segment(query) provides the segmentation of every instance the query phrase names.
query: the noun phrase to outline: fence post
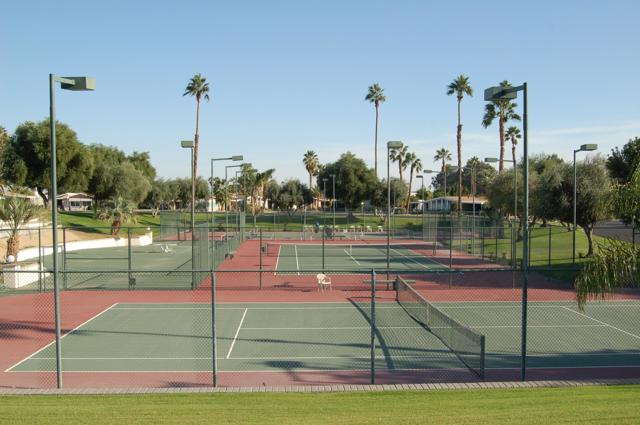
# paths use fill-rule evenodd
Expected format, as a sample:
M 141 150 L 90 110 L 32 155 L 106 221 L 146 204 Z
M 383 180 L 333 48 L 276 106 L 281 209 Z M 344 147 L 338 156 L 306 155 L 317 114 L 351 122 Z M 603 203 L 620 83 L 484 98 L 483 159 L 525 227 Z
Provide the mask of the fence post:
M 38 278 L 39 292 L 43 292 L 43 282 L 42 278 L 43 272 L 43 262 L 44 254 L 42 246 L 41 233 L 41 226 L 39 226 L 38 229 L 38 267 L 39 271 Z
M 212 343 L 212 383 L 213 387 L 217 387 L 217 345 L 216 322 L 216 275 L 212 268 L 210 273 L 211 279 L 211 303 Z
M 127 240 L 128 258 L 127 256 L 128 262 L 128 285 L 129 289 L 135 289 L 135 281 L 133 280 L 132 273 L 132 249 L 131 228 L 127 226 Z
M 370 306 L 371 310 L 371 317 L 370 322 L 371 328 L 370 351 L 370 362 L 371 384 L 375 384 L 375 374 L 376 376 L 375 367 L 375 343 L 376 321 L 375 317 L 376 295 L 376 274 L 375 269 L 372 269 L 371 274 L 371 288 L 370 292 L 371 296 L 371 302 Z
M 325 228 L 323 225 L 321 234 L 322 242 L 322 270 L 324 273 L 325 269 Z
M 263 236 L 262 229 L 260 229 L 259 238 L 259 289 L 262 289 L 263 267 Z
M 63 244 L 62 248 L 63 254 L 62 258 L 63 258 L 62 264 L 63 272 L 63 289 L 67 289 L 67 262 L 66 239 L 66 227 L 63 227 Z M 55 255 L 57 255 L 57 253 L 58 247 L 56 246 L 54 247 Z M 57 232 L 57 229 L 54 229 L 54 232 Z

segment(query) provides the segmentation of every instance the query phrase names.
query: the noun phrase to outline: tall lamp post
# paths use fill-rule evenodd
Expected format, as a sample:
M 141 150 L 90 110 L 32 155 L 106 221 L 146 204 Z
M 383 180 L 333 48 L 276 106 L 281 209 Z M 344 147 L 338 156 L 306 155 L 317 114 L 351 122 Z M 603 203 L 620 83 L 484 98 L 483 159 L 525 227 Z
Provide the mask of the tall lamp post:
M 425 204 L 424 193 L 424 182 L 425 174 L 432 174 L 436 172 L 432 170 L 424 169 L 422 175 L 417 175 L 416 178 L 421 178 L 421 202 L 422 224 L 422 237 L 423 241 L 426 240 L 425 229 L 426 208 Z
M 524 381 L 526 377 L 527 309 L 528 273 L 528 241 L 529 237 L 528 230 L 529 200 L 528 177 L 528 127 L 527 104 L 527 84 L 526 82 L 519 86 L 506 88 L 497 86 L 491 87 L 484 91 L 484 100 L 489 102 L 493 101 L 508 100 L 516 99 L 518 91 L 523 91 L 523 97 L 523 177 L 524 192 L 523 211 L 523 264 L 522 311 L 521 366 L 521 379 Z
M 211 251 L 213 255 L 213 249 L 215 246 L 215 227 L 213 207 L 214 191 L 214 161 L 243 161 L 243 155 L 234 155 L 234 156 L 222 158 L 211 158 L 211 165 L 210 188 L 210 195 L 212 200 L 211 217 L 211 225 L 214 236 L 212 242 L 212 249 Z M 226 195 L 225 197 L 225 217 L 226 215 Z M 226 187 L 226 176 L 225 178 L 225 189 Z
M 195 225 L 195 181 L 194 158 L 194 148 L 195 144 L 194 141 L 189 140 L 181 141 L 181 147 L 186 149 L 190 149 L 191 157 L 191 181 L 193 182 L 191 186 L 191 217 L 190 221 L 191 233 L 191 240 L 192 262 L 191 261 L 192 269 L 192 289 L 194 289 L 196 284 L 195 279 L 194 267 L 195 249 L 194 229 Z
M 91 91 L 95 90 L 95 79 L 88 77 L 61 77 L 53 74 L 49 74 L 50 116 L 50 131 L 51 167 L 51 192 L 49 195 L 49 201 L 51 204 L 52 231 L 53 255 L 53 271 L 55 330 L 56 360 L 56 367 L 57 387 L 62 389 L 61 339 L 58 276 L 58 262 L 57 211 L 57 169 L 56 146 L 56 119 L 55 96 L 55 84 L 60 83 L 62 89 L 73 91 Z
M 396 149 L 401 149 L 404 144 L 400 141 L 388 141 L 387 144 L 387 224 L 387 244 L 386 248 L 387 272 L 387 280 L 389 280 L 390 272 L 390 249 L 391 217 L 391 196 L 390 173 L 390 151 Z
M 231 168 L 235 168 L 249 166 L 250 168 L 251 164 L 249 163 L 244 163 L 242 164 L 226 166 L 225 167 L 225 232 L 228 227 L 228 170 Z
M 332 179 L 332 184 L 333 188 L 332 195 L 332 202 L 333 222 L 333 227 L 335 230 L 336 222 L 336 213 L 335 200 L 336 202 L 335 195 L 335 174 L 331 174 L 330 176 Z
M 517 162 L 513 160 L 503 159 L 503 162 L 506 162 L 513 163 L 514 177 L 514 215 L 515 216 L 517 221 Z M 499 162 L 498 158 L 490 157 L 484 159 L 484 162 L 489 163 L 495 163 Z
M 326 205 L 326 196 L 327 198 L 326 191 L 326 186 L 328 179 L 329 178 L 324 178 L 322 179 L 323 183 L 323 196 L 324 200 L 323 205 L 323 211 L 326 212 L 324 205 Z M 323 214 L 323 225 L 326 225 L 326 214 Z
M 576 154 L 577 152 L 581 152 L 594 151 L 598 149 L 598 144 L 584 144 L 578 149 L 573 151 L 573 224 L 572 247 L 572 263 L 575 264 L 576 254 L 576 241 L 577 219 L 577 177 Z

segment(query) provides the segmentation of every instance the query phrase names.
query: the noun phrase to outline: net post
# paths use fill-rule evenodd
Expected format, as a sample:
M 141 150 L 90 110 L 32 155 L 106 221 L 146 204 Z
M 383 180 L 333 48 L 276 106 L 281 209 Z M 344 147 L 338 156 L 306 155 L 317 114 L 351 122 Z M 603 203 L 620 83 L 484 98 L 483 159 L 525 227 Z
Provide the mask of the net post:
M 371 269 L 371 287 L 370 291 L 371 297 L 371 301 L 370 305 L 371 311 L 371 318 L 370 322 L 371 326 L 370 345 L 370 373 L 371 383 L 373 386 L 376 382 L 375 381 L 376 370 L 375 372 L 375 342 L 376 322 L 375 315 L 376 293 L 376 274 L 375 269 Z
M 211 330 L 212 334 L 212 386 L 217 388 L 217 344 L 216 321 L 216 275 L 213 269 L 210 271 L 211 283 L 211 322 L 212 326 Z
M 132 275 L 132 249 L 131 228 L 127 226 L 127 247 L 128 253 L 127 257 L 128 263 L 128 285 L 129 289 L 134 289 L 134 285 Z
M 260 229 L 259 236 L 259 289 L 262 289 L 263 269 L 263 233 L 262 229 Z
M 62 227 L 63 233 L 63 237 L 62 248 L 63 254 L 62 259 L 63 259 L 62 263 L 63 273 L 63 289 L 67 289 L 68 280 L 67 277 L 67 262 L 66 239 L 66 227 Z M 57 255 L 57 253 L 58 247 L 56 246 L 54 247 L 55 255 Z M 57 229 L 53 229 L 54 232 L 57 232 Z

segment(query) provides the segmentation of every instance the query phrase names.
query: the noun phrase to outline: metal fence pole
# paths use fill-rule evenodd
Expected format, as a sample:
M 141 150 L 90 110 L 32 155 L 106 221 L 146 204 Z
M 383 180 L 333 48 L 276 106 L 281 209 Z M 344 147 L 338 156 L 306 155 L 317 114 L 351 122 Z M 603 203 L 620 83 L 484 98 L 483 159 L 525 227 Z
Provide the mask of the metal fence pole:
M 216 274 L 212 269 L 210 273 L 211 277 L 211 317 L 212 329 L 211 327 L 212 335 L 212 383 L 213 387 L 217 387 L 217 345 L 216 322 Z
M 127 243 L 128 251 L 128 283 L 129 289 L 134 289 L 135 285 L 135 283 L 132 276 L 132 249 L 131 228 L 127 226 L 127 235 L 128 245 Z
M 324 273 L 325 269 L 325 235 L 324 228 L 323 226 L 321 238 L 322 238 L 322 270 Z
M 41 233 L 41 228 L 39 225 L 38 230 L 38 270 L 39 268 L 38 280 L 39 292 L 43 292 L 43 270 L 44 254 L 42 246 Z
M 262 229 L 260 229 L 259 238 L 259 289 L 262 289 L 263 267 L 263 236 Z
M 66 239 L 66 227 L 63 227 L 63 236 L 62 249 L 63 253 L 62 260 L 62 267 L 64 272 L 63 277 L 63 289 L 67 289 L 67 262 Z M 56 252 L 56 256 L 58 247 L 57 246 L 53 248 Z M 54 232 L 57 232 L 57 229 L 54 229 Z
M 370 362 L 371 384 L 375 384 L 375 344 L 376 322 L 375 314 L 376 300 L 376 274 L 375 269 L 372 269 L 371 274 L 371 288 L 370 292 L 371 296 L 371 302 L 370 306 L 371 310 L 371 318 L 370 323 L 371 327 L 370 344 Z

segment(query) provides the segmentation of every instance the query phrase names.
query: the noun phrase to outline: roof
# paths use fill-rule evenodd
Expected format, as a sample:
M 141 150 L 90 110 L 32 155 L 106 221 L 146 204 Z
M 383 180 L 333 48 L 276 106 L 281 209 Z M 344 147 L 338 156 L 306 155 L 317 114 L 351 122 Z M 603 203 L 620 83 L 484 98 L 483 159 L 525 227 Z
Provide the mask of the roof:
M 57 200 L 72 199 L 78 199 L 93 200 L 93 196 L 90 195 L 85 193 L 62 193 L 64 194 L 59 194 L 56 198 Z
M 478 196 L 474 197 L 470 196 L 462 196 L 460 200 L 464 203 L 473 203 L 475 199 L 475 203 L 487 203 L 487 198 L 482 196 Z M 457 196 L 448 196 L 444 197 L 439 197 L 433 198 L 426 200 L 427 202 L 436 201 L 440 201 L 445 200 L 451 202 L 457 202 L 458 198 Z

